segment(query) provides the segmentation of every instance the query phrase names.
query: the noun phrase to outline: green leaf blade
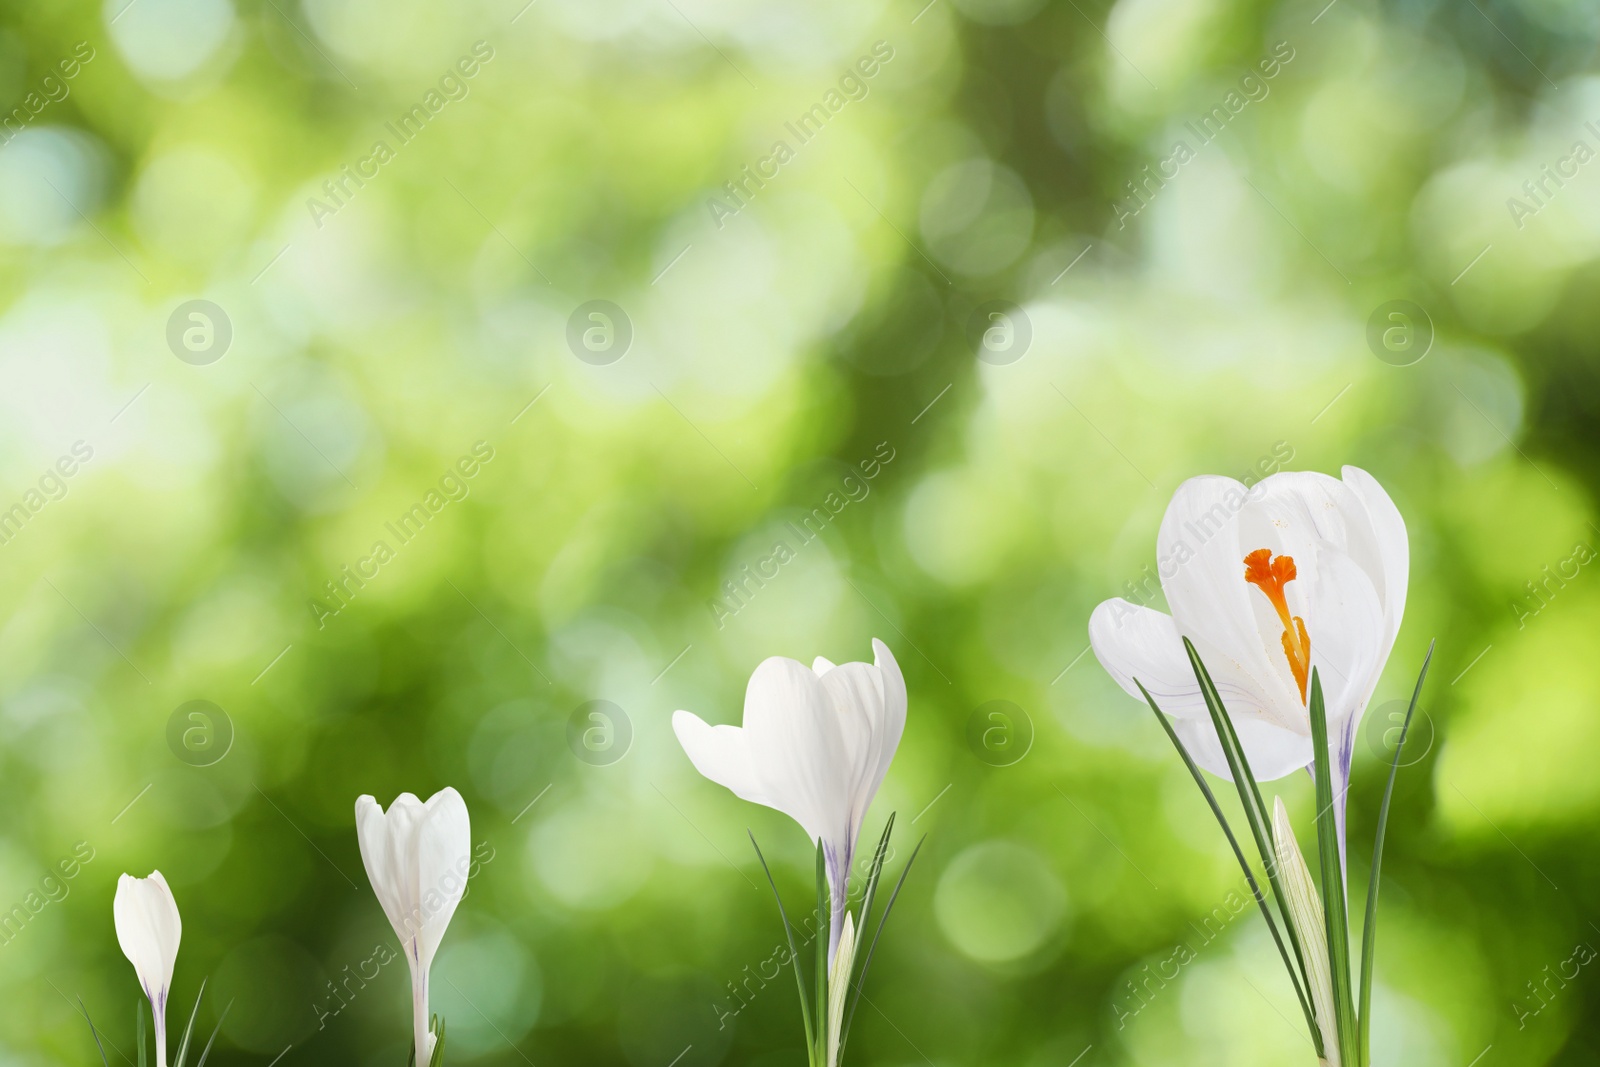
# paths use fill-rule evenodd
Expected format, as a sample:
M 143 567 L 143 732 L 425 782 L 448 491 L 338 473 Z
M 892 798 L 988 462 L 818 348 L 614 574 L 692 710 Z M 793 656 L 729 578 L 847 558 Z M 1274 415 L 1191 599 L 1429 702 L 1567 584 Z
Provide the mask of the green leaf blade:
M 827 988 L 828 972 L 828 947 L 831 936 L 831 903 L 827 881 L 825 847 L 819 838 L 816 851 L 817 921 L 815 963 L 815 1003 L 817 1007 L 817 1039 L 813 1054 L 813 1064 L 826 1064 L 828 1042 L 826 1008 L 828 1004 Z
M 841 1056 L 856 1008 L 861 998 L 866 976 L 885 925 L 913 863 L 926 839 L 925 835 L 917 843 L 907 861 L 886 904 L 855 980 L 855 990 L 848 1007 L 842 1029 L 840 1044 Z
M 436 1040 L 430 1060 L 430 1067 L 442 1067 L 445 1047 L 445 1027 L 442 1018 L 435 1013 L 430 1020 L 430 1031 L 436 1035 Z
M 1348 1067 L 1362 1067 L 1351 981 L 1351 967 L 1345 885 L 1338 840 L 1325 703 L 1317 669 L 1312 669 L 1308 709 L 1311 721 L 1316 775 L 1317 827 L 1328 954 L 1341 1062 Z
M 184 1067 L 186 1060 L 195 1023 L 206 983 L 203 978 L 200 989 L 180 1044 L 175 1063 L 175 1067 Z
M 1319 1056 L 1322 1052 L 1320 1033 L 1309 998 L 1309 990 L 1302 988 L 1300 970 L 1292 960 L 1255 875 L 1212 790 L 1175 731 L 1167 715 L 1161 710 L 1145 687 L 1135 678 L 1136 684 L 1189 771 L 1222 829 L 1242 870 L 1281 957 L 1303 1011 Z
M 1401 756 L 1429 667 L 1436 642 L 1430 643 L 1404 719 L 1379 810 L 1364 919 L 1358 1013 L 1358 1043 L 1363 1063 L 1370 1059 L 1370 1032 L 1371 994 L 1374 966 L 1376 931 L 1376 914 L 1387 822 Z
M 101 1056 L 104 1067 L 109 1067 L 109 1063 L 105 1053 L 103 1044 L 80 995 L 77 1000 L 78 1006 L 90 1028 L 93 1037 Z
M 788 919 L 778 890 L 767 863 L 751 831 L 747 831 L 775 898 L 783 924 L 795 974 L 801 1006 L 808 1050 L 815 1048 L 815 1041 L 811 1010 L 792 926 Z
M 1293 949 L 1298 975 L 1291 975 L 1303 990 L 1309 991 L 1311 984 L 1306 968 L 1304 951 L 1288 908 L 1287 899 L 1281 881 L 1266 808 L 1246 755 L 1201 657 L 1189 638 L 1184 637 L 1184 643 L 1209 713 L 1227 759 L 1252 835 L 1262 859 L 1286 933 Z M 1306 1013 L 1313 1043 L 1320 1057 L 1323 1053 L 1320 1029 L 1316 1024 L 1306 994 L 1302 992 L 1301 1005 Z
M 201 1054 L 197 1063 L 197 1067 L 204 1067 L 215 1040 L 227 1015 L 231 1009 L 233 1002 L 231 999 L 219 1017 L 216 1025 Z

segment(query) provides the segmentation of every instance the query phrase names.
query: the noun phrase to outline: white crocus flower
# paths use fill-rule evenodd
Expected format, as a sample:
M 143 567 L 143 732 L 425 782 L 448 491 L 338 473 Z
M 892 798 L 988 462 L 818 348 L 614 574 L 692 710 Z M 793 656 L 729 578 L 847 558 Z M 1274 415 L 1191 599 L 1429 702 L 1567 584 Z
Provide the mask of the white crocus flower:
M 410 793 L 401 794 L 385 812 L 370 794 L 357 799 L 355 809 L 360 851 L 371 885 L 403 947 L 412 977 L 416 1063 L 421 1067 L 429 1064 L 436 1038 L 429 1030 L 428 971 L 446 928 L 466 888 L 470 864 L 470 824 L 466 805 L 457 790 L 446 787 L 424 803 Z
M 676 711 L 671 722 L 679 741 L 698 772 L 742 798 L 783 812 L 795 819 L 824 850 L 831 897 L 829 965 L 838 951 L 846 913 L 847 881 L 865 814 L 884 778 L 899 743 L 906 720 L 907 696 L 903 677 L 888 647 L 874 638 L 874 662 L 835 665 L 819 657 L 810 670 L 797 660 L 774 656 L 762 662 L 751 675 L 746 692 L 742 727 L 709 725 L 689 711 Z
M 174 898 L 164 877 L 157 869 L 145 878 L 137 878 L 125 873 L 120 876 L 113 903 L 114 923 L 120 948 L 132 965 L 152 1008 L 158 1067 L 167 1067 L 166 1030 L 165 1014 L 182 928 L 181 918 Z
M 1347 465 L 1341 480 L 1315 472 L 1278 472 L 1249 488 L 1230 478 L 1204 475 L 1182 483 L 1168 506 L 1157 537 L 1158 568 L 1170 615 L 1117 598 L 1098 605 L 1089 622 L 1090 641 L 1099 661 L 1128 694 L 1140 697 L 1135 678 L 1151 692 L 1197 764 L 1224 778 L 1232 777 L 1181 639 L 1191 639 L 1213 678 L 1257 780 L 1273 780 L 1313 763 L 1307 689 L 1312 668 L 1317 669 L 1324 688 L 1341 851 L 1347 786 L 1355 732 L 1392 648 L 1404 609 L 1409 568 L 1406 526 L 1391 499 L 1370 473 Z

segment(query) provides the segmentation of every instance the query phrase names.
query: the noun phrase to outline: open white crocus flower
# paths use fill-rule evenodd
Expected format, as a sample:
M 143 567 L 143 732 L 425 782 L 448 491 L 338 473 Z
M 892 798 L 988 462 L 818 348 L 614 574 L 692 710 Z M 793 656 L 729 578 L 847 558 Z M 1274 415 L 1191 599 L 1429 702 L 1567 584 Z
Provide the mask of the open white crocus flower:
M 360 851 L 371 885 L 401 943 L 412 977 L 416 1060 L 418 1067 L 429 1064 L 436 1038 L 429 1030 L 428 971 L 446 928 L 466 889 L 470 864 L 470 821 L 464 800 L 454 788 L 446 787 L 424 803 L 411 793 L 402 793 L 385 812 L 370 794 L 357 798 L 355 809 Z
M 1090 617 L 1089 636 L 1098 660 L 1125 691 L 1142 700 L 1135 679 L 1144 684 L 1164 712 L 1174 717 L 1174 727 L 1196 764 L 1224 778 L 1232 778 L 1181 638 L 1191 639 L 1213 678 L 1257 780 L 1278 779 L 1313 762 L 1306 685 L 1315 666 L 1324 686 L 1341 852 L 1346 792 L 1355 732 L 1395 641 L 1406 599 L 1410 555 L 1404 521 L 1384 489 L 1366 471 L 1346 465 L 1342 480 L 1316 472 L 1278 472 L 1249 488 L 1228 477 L 1201 476 L 1182 483 L 1167 508 L 1157 539 L 1158 568 L 1170 615 L 1117 598 L 1101 603 Z
M 844 927 L 848 877 L 864 816 L 893 759 L 905 725 L 908 698 L 903 677 L 887 645 L 873 639 L 874 662 L 835 665 L 819 656 L 811 669 L 788 657 L 771 657 L 758 665 L 747 685 L 742 726 L 710 726 L 691 712 L 676 710 L 671 723 L 680 742 L 698 772 L 742 798 L 787 813 L 824 849 L 831 898 L 829 962 L 833 963 Z
M 163 875 L 157 869 L 144 879 L 124 873 L 119 878 L 113 905 L 115 929 L 120 947 L 132 965 L 152 1008 L 158 1067 L 167 1067 L 166 1030 L 165 1012 L 182 931 L 181 919 L 175 900 Z

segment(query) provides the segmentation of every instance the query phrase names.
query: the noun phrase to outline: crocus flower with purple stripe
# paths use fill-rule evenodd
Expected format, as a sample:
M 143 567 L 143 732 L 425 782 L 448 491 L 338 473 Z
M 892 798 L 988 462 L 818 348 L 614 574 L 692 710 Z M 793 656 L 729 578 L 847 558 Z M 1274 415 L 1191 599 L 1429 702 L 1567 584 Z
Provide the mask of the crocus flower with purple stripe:
M 464 800 L 454 788 L 446 787 L 424 802 L 409 792 L 397 797 L 386 813 L 371 795 L 360 796 L 354 804 L 360 852 L 373 889 L 402 946 L 410 970 L 413 992 L 415 1061 L 418 1066 L 430 1064 L 437 1036 L 429 1030 L 429 969 L 455 909 L 465 893 L 470 869 L 470 820 Z
M 672 722 L 677 738 L 698 772 L 744 799 L 776 809 L 792 817 L 824 850 L 831 901 L 828 959 L 831 967 L 839 947 L 847 910 L 848 878 L 865 814 L 887 772 L 904 731 L 908 696 L 902 673 L 886 644 L 873 640 L 874 662 L 833 663 L 818 657 L 811 668 L 790 658 L 772 657 L 759 664 L 748 682 L 741 726 L 709 725 L 689 711 L 675 711 Z
M 182 931 L 181 917 L 170 889 L 162 874 L 157 870 L 142 879 L 125 873 L 120 876 L 113 904 L 115 929 L 120 947 L 132 965 L 152 1008 L 158 1067 L 167 1067 L 166 1028 L 165 1012 Z

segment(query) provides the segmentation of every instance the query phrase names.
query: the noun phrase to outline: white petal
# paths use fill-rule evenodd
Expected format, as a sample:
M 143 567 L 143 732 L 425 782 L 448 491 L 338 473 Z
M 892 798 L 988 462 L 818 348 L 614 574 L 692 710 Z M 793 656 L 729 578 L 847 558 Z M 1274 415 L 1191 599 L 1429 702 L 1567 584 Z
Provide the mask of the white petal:
M 1144 698 L 1135 682 L 1142 683 L 1165 714 L 1182 717 L 1207 716 L 1200 688 L 1171 616 L 1147 607 L 1135 605 L 1119 597 L 1100 603 L 1089 618 L 1088 631 L 1091 646 L 1098 661 L 1124 691 L 1142 703 Z
M 841 849 L 840 862 L 848 866 L 865 813 L 885 776 L 903 733 L 906 711 L 906 694 L 903 676 L 886 644 L 874 639 L 875 663 L 852 662 L 838 666 L 822 676 L 822 685 L 831 700 L 841 728 L 849 774 L 850 821 L 846 840 L 835 842 Z
M 372 795 L 362 795 L 356 800 L 355 811 L 359 849 L 371 886 L 393 928 L 400 934 L 402 911 L 397 874 L 393 870 L 388 832 L 383 810 Z
M 820 676 L 835 668 L 835 664 L 824 657 L 819 656 L 814 659 L 812 670 Z
M 1228 763 L 1179 637 L 1169 615 L 1114 599 L 1101 604 L 1090 618 L 1091 647 L 1108 672 L 1129 694 L 1142 701 L 1134 677 L 1144 684 L 1163 712 L 1174 718 L 1174 728 L 1192 758 L 1203 769 L 1231 781 Z M 1261 697 L 1249 678 L 1238 674 L 1225 658 L 1196 644 L 1211 674 L 1254 774 L 1261 781 L 1277 779 L 1303 767 L 1313 758 L 1309 736 L 1265 720 L 1260 713 Z
M 1381 585 L 1384 567 L 1379 544 L 1365 504 L 1349 484 L 1319 472 L 1281 472 L 1261 481 L 1240 518 L 1245 550 L 1269 546 L 1275 554 L 1288 554 L 1296 557 L 1331 548 L 1351 558 L 1368 574 L 1375 585 Z
M 402 794 L 386 813 L 369 794 L 358 798 L 355 808 L 359 847 L 372 889 L 407 954 L 408 963 L 415 967 L 417 950 L 414 940 L 418 925 L 416 918 L 418 904 L 412 865 L 408 860 L 410 832 L 421 804 L 410 794 Z
M 470 865 L 471 847 L 470 819 L 464 800 L 454 788 L 446 787 L 430 798 L 415 829 L 421 924 L 419 939 L 420 964 L 425 969 L 429 966 L 451 918 L 465 892 Z
M 1311 642 L 1311 662 L 1317 670 L 1324 691 L 1330 738 L 1337 738 L 1344 725 L 1357 723 L 1375 688 L 1388 650 L 1384 643 L 1383 620 L 1378 595 L 1365 571 L 1347 556 L 1329 549 L 1318 556 L 1314 570 L 1314 584 L 1309 587 L 1306 623 Z
M 1335 646 L 1343 651 L 1328 661 L 1337 676 L 1356 684 L 1357 673 L 1364 680 L 1367 668 L 1357 665 L 1376 656 L 1380 665 L 1393 641 L 1383 615 L 1387 568 L 1380 542 L 1366 504 L 1351 485 L 1321 474 L 1291 471 L 1264 480 L 1260 502 L 1253 501 L 1240 520 L 1246 539 L 1295 558 L 1299 577 L 1286 586 L 1286 596 L 1292 612 L 1304 618 L 1315 659 L 1317 648 Z M 1265 597 L 1257 596 L 1254 606 L 1269 648 L 1282 627 Z M 1359 633 L 1328 634 L 1329 625 L 1358 626 Z M 1323 666 L 1325 691 L 1331 692 L 1330 666 Z M 1366 609 L 1368 600 L 1377 605 L 1376 617 Z M 1284 671 L 1288 661 L 1280 656 Z
M 772 806 L 761 786 L 750 757 L 744 729 L 729 725 L 711 726 L 690 711 L 677 710 L 670 721 L 681 746 L 698 772 L 708 779 L 727 788 L 742 799 L 767 806 Z
M 879 750 L 874 789 L 881 784 L 896 753 L 903 734 L 907 716 L 908 702 L 906 683 L 896 660 L 888 646 L 879 639 L 873 638 L 874 662 L 882 677 L 883 701 L 883 715 L 878 728 Z
M 814 672 L 792 659 L 772 657 L 757 666 L 747 687 L 743 719 L 746 744 L 752 768 L 769 805 L 790 815 L 816 840 L 841 841 L 848 835 L 852 778 L 842 725 L 822 682 Z
M 1100 604 L 1091 616 L 1089 627 L 1091 646 L 1104 668 L 1129 695 L 1144 702 L 1135 681 L 1143 684 L 1164 713 L 1179 718 L 1210 719 L 1194 671 L 1171 616 L 1117 598 Z M 1238 668 L 1237 662 L 1211 645 L 1203 634 L 1191 637 L 1233 721 L 1258 720 L 1277 724 L 1277 719 L 1269 715 L 1269 698 L 1255 679 Z
M 1262 721 L 1232 717 L 1233 723 L 1253 775 L 1258 782 L 1276 780 L 1303 769 L 1312 762 L 1313 752 L 1310 737 Z M 1228 781 L 1234 780 L 1211 719 L 1180 718 L 1173 721 L 1174 730 L 1195 763 L 1203 769 Z
M 1381 581 L 1377 583 L 1384 613 L 1388 642 L 1391 647 L 1405 609 L 1409 574 L 1409 543 L 1404 521 L 1389 495 L 1369 473 L 1357 467 L 1345 466 L 1342 471 L 1344 482 L 1365 508 L 1372 528 L 1382 569 Z

